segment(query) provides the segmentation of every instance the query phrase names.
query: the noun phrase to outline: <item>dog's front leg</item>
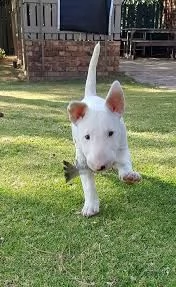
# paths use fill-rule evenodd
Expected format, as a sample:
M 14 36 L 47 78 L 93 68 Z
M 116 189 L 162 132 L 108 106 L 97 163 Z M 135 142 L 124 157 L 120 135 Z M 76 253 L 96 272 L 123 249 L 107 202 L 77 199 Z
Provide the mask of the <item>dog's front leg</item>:
M 81 180 L 84 193 L 85 201 L 82 211 L 82 214 L 85 216 L 89 217 L 94 215 L 98 213 L 99 211 L 99 202 L 98 195 L 96 191 L 94 176 L 93 172 L 88 168 L 86 159 L 81 150 L 81 149 L 77 143 L 76 145 L 76 162 L 78 167 L 80 167 L 79 170 L 79 172 Z
M 125 148 L 123 149 L 119 149 L 118 152 L 117 159 L 117 163 L 115 164 L 115 168 L 117 168 L 119 173 L 119 179 L 123 181 L 130 184 L 131 183 L 139 182 L 141 179 L 141 177 L 139 173 L 135 171 L 133 171 L 131 159 L 129 150 L 127 149 L 129 148 Z
M 85 199 L 84 208 L 83 206 L 82 213 L 83 215 L 88 217 L 97 214 L 99 211 L 99 201 L 98 196 L 96 190 L 94 178 L 94 174 L 88 169 L 81 173 L 80 171 L 80 176 L 83 188 Z

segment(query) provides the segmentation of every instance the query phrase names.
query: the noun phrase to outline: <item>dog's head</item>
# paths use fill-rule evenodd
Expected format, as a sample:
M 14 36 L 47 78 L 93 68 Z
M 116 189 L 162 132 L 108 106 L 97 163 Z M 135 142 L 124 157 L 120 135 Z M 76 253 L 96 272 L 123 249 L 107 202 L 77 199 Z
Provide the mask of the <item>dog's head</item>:
M 69 104 L 68 108 L 68 112 L 70 120 L 76 128 L 76 134 L 74 139 L 78 147 L 84 155 L 88 166 L 91 170 L 95 171 L 99 171 L 108 169 L 112 167 L 116 160 L 117 149 L 119 148 L 122 130 L 121 125 L 121 117 L 124 111 L 124 98 L 122 89 L 120 83 L 116 80 L 112 85 L 107 96 L 105 100 L 102 99 L 101 108 L 97 108 L 93 109 L 89 104 L 83 101 L 74 101 Z M 91 96 L 93 101 L 94 96 Z

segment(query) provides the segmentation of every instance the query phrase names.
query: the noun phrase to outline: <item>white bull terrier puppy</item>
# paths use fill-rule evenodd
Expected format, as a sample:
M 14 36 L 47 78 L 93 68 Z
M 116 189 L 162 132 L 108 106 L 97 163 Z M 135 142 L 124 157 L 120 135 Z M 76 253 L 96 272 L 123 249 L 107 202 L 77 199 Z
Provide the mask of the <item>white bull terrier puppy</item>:
M 69 103 L 68 110 L 69 117 L 72 124 L 72 134 L 76 149 L 76 161 L 77 165 L 80 170 L 80 177 L 84 191 L 85 201 L 82 213 L 85 216 L 93 216 L 99 212 L 99 201 L 94 180 L 94 172 L 104 171 L 112 168 L 118 170 L 120 179 L 125 182 L 130 183 L 134 183 L 140 181 L 141 177 L 137 172 L 133 171 L 128 146 L 125 125 L 122 116 L 124 112 L 124 97 L 122 87 L 118 81 L 114 81 L 105 100 L 96 95 L 96 68 L 100 51 L 100 44 L 98 43 L 95 47 L 89 66 L 85 89 L 85 95 L 82 101 L 73 101 Z M 81 172 L 82 168 L 85 172 Z

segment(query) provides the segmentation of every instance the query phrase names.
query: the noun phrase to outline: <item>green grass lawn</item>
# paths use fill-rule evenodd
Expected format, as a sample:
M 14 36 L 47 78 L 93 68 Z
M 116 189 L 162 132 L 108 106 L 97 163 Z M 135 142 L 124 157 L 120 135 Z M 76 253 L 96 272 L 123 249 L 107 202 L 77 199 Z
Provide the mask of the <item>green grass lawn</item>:
M 81 217 L 80 213 L 83 203 L 83 198 L 81 184 L 79 178 L 73 180 L 70 184 L 66 184 L 63 175 L 62 160 L 74 161 L 74 147 L 72 143 L 70 124 L 67 117 L 66 108 L 70 99 L 79 99 L 83 95 L 84 85 L 83 81 L 78 81 L 47 83 L 35 83 L 1 80 L 0 85 L 0 111 L 4 113 L 4 117 L 0 119 L 0 245 L 0 286 L 5 287 L 85 287 L 89 286 L 102 287 L 108 286 L 131 287 L 135 286 L 142 287 L 176 287 L 176 125 L 176 92 L 156 89 L 134 83 L 125 78 L 121 78 L 126 96 L 126 108 L 125 119 L 128 131 L 129 144 L 135 169 L 143 175 L 143 181 L 137 185 L 126 185 L 118 180 L 117 175 L 110 173 L 95 176 L 100 198 L 101 210 L 99 215 L 89 219 Z M 98 92 L 105 96 L 111 83 L 110 79 L 107 83 L 98 82 Z

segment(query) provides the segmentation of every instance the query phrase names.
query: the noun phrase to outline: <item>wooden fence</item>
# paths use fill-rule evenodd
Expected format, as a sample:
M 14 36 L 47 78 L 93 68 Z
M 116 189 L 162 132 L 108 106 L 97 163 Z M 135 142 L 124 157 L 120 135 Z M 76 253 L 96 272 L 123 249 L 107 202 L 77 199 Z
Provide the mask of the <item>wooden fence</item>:
M 17 57 L 21 61 L 29 79 L 59 78 L 78 77 L 85 75 L 90 58 L 89 51 L 92 51 L 94 45 L 93 40 L 97 41 L 101 40 L 103 42 L 101 52 L 102 64 L 98 72 L 102 75 L 107 75 L 117 69 L 119 63 L 120 43 L 120 30 L 121 8 L 122 0 L 113 0 L 112 15 L 110 23 L 111 31 L 110 35 L 106 35 L 74 32 L 70 31 L 60 31 L 59 27 L 60 9 L 59 0 L 11 0 L 12 4 L 12 11 L 13 33 L 14 44 Z
M 23 3 L 19 0 L 12 0 L 13 17 L 16 17 L 15 21 L 17 21 L 17 30 L 21 26 L 24 39 L 33 40 L 38 39 L 69 40 L 106 40 L 104 39 L 113 40 L 120 40 L 120 25 L 121 5 L 117 4 L 121 1 L 114 0 L 112 15 L 111 28 L 111 34 L 110 36 L 85 33 L 80 33 L 68 31 L 64 32 L 58 29 L 58 6 L 59 0 L 23 0 Z M 19 16 L 15 16 L 16 13 Z M 19 35 L 19 30 L 17 34 Z

